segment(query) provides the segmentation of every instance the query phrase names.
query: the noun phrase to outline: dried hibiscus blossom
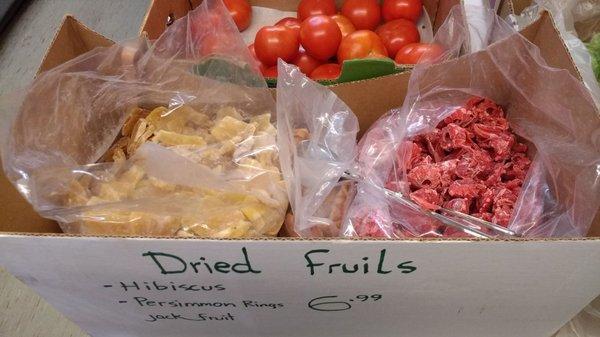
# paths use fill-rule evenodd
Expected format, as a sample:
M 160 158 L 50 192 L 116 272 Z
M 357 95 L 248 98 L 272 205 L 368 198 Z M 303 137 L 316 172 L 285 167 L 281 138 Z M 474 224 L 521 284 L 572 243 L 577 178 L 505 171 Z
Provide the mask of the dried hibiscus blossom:
M 397 167 L 405 167 L 408 192 L 412 199 L 424 208 L 435 210 L 442 207 L 465 213 L 507 227 L 531 161 L 527 156 L 527 146 L 517 140 L 516 136 L 511 130 L 502 108 L 489 99 L 476 97 L 469 100 L 464 107 L 459 108 L 437 125 L 432 132 L 416 136 L 399 148 L 396 161 Z M 454 229 L 432 224 L 428 231 L 448 235 L 461 235 Z M 385 187 L 397 191 L 404 185 L 396 174 L 391 174 Z

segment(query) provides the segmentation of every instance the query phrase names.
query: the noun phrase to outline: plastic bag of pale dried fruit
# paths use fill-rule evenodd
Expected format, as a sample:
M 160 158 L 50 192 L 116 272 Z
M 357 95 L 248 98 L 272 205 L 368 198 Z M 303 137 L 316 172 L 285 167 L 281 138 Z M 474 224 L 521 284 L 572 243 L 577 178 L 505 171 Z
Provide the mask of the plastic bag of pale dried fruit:
M 293 236 L 322 237 L 339 237 L 343 215 L 353 195 L 353 183 L 349 181 L 340 181 L 345 172 L 353 165 L 356 154 L 356 138 L 359 128 L 357 118 L 343 101 L 327 88 L 309 79 L 295 66 L 280 61 L 278 67 L 277 108 L 278 143 L 280 151 L 281 166 L 288 188 L 288 193 L 292 212 L 286 220 L 286 235 Z
M 433 41 L 446 51 L 441 55 L 429 55 L 415 67 L 410 80 L 408 93 L 403 107 L 384 116 L 368 131 L 359 144 L 358 160 L 361 174 L 367 181 L 357 185 L 357 195 L 349 209 L 344 231 L 349 236 L 401 237 L 432 237 L 467 236 L 464 232 L 443 224 L 381 193 L 381 187 L 401 193 L 424 208 L 443 213 L 444 209 L 465 213 L 509 229 L 524 237 L 577 237 L 586 235 L 600 202 L 600 139 L 598 135 L 600 120 L 592 99 L 583 84 L 566 71 L 549 67 L 540 56 L 539 50 L 489 10 L 455 7 Z M 495 235 L 485 227 L 456 216 L 452 219 L 487 234 Z M 486 13 L 482 20 L 466 24 L 465 13 L 473 10 Z M 487 27 L 472 27 L 477 23 L 487 23 Z
M 288 203 L 283 179 L 279 168 L 274 121 L 274 101 L 226 9 L 219 0 L 208 0 L 187 16 L 177 21 L 152 45 L 143 39 L 105 48 L 97 48 L 40 75 L 27 90 L 23 101 L 2 108 L 18 111 L 4 144 L 3 163 L 7 176 L 41 215 L 58 221 L 66 232 L 89 234 L 168 235 L 214 237 L 238 237 L 276 235 L 282 225 Z

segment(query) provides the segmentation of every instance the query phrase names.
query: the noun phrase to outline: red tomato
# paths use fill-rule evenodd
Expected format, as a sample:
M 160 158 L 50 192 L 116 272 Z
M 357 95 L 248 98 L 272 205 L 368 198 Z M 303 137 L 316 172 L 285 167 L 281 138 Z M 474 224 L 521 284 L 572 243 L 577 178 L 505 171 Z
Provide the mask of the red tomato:
M 278 74 L 278 70 L 277 66 L 273 66 L 271 67 L 267 68 L 261 72 L 265 78 L 277 78 Z
M 309 55 L 305 51 L 301 49 L 298 55 L 292 63 L 298 66 L 301 72 L 307 75 L 311 75 L 312 71 L 322 64 L 322 62 Z
M 255 38 L 254 46 L 256 53 L 258 59 L 267 66 L 275 66 L 278 58 L 282 58 L 284 61 L 289 62 L 293 60 L 298 54 L 299 44 L 298 38 L 292 29 L 280 26 L 265 26 L 258 31 Z
M 377 0 L 346 0 L 342 6 L 341 13 L 349 19 L 358 30 L 373 30 L 377 27 L 381 20 L 381 9 Z
M 342 34 L 342 38 L 346 37 L 349 34 L 355 31 L 356 31 L 356 29 L 350 20 L 346 17 L 340 14 L 336 14 L 330 17 L 335 20 L 339 27 Z
M 327 60 L 336 55 L 342 36 L 341 32 L 335 20 L 328 16 L 322 15 L 309 17 L 309 18 L 302 22 L 300 32 L 300 42 L 308 54 L 319 60 Z
M 340 44 L 337 55 L 339 64 L 346 60 L 361 58 L 378 58 L 387 57 L 387 52 L 385 47 L 379 36 L 372 31 L 366 30 L 360 30 L 350 34 L 345 38 L 344 38 Z
M 224 3 L 231 15 L 237 27 L 240 32 L 248 28 L 250 24 L 252 15 L 252 9 L 250 5 L 247 0 L 223 0 Z
M 320 15 L 326 15 L 330 16 L 335 14 L 337 10 L 334 0 L 301 0 L 298 6 L 297 13 L 297 18 L 302 22 L 311 16 Z
M 388 53 L 391 58 L 394 58 L 397 52 L 404 46 L 411 43 L 415 43 L 420 41 L 420 36 L 416 25 L 411 21 L 404 19 L 397 19 L 386 23 L 377 28 L 376 32 L 379 36 L 384 44 Z
M 384 21 L 389 21 L 401 18 L 417 22 L 422 14 L 422 9 L 423 5 L 421 0 L 384 0 L 382 6 L 382 13 Z
M 329 80 L 336 79 L 340 76 L 341 72 L 341 65 L 333 63 L 327 63 L 329 64 L 324 64 L 318 67 L 310 74 L 310 78 L 317 80 Z
M 248 47 L 249 50 L 251 54 L 258 64 L 259 65 L 259 69 L 262 73 L 266 68 L 262 62 L 257 58 L 254 46 L 254 44 L 250 44 Z
M 287 27 L 293 30 L 298 34 L 299 34 L 301 22 L 296 18 L 291 17 L 287 17 L 282 19 L 275 24 L 275 26 L 282 26 Z
M 415 64 L 418 62 L 433 62 L 438 61 L 444 52 L 444 48 L 438 44 L 424 43 L 412 43 L 401 48 L 398 52 L 395 58 L 395 62 L 399 64 Z

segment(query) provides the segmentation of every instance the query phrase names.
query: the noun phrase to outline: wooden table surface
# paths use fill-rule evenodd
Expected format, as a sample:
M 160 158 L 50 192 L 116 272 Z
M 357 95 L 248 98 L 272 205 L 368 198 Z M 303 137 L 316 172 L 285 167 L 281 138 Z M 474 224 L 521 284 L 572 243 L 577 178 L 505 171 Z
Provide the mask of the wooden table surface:
M 27 85 L 32 79 L 64 15 L 69 12 L 93 29 L 112 39 L 117 41 L 136 36 L 150 0 L 33 0 L 17 18 L 16 22 L 0 38 L 0 68 L 2 72 L 0 79 L 0 95 Z M 89 336 L 58 312 L 26 286 L 0 268 L 0 337 L 84 337 Z M 600 336 L 600 320 L 589 313 L 583 313 L 575 320 L 563 328 L 557 337 L 585 337 Z M 572 327 L 586 323 L 599 334 L 586 336 L 574 334 Z M 596 302 L 596 307 L 600 309 L 600 298 Z

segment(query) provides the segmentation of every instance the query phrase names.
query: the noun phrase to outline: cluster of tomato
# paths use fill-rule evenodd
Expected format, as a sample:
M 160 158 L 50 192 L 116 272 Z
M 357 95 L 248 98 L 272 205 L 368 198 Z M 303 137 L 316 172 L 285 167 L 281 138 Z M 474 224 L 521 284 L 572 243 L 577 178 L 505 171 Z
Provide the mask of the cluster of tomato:
M 257 33 L 253 44 L 249 45 L 249 49 L 259 63 L 263 75 L 268 78 L 277 77 L 277 59 L 280 58 L 289 63 L 297 65 L 301 71 L 316 80 L 329 80 L 338 78 L 341 72 L 341 66 L 345 60 L 369 58 L 390 58 L 399 64 L 415 64 L 421 58 L 435 59 L 443 53 L 443 49 L 438 45 L 420 42 L 420 36 L 416 24 L 422 13 L 422 0 L 385 0 L 381 2 L 377 0 L 345 0 L 339 13 L 334 0 L 301 0 L 297 10 L 297 18 L 288 17 L 278 21 L 275 25 L 262 27 Z M 249 26 L 251 17 L 251 8 L 245 0 L 229 0 L 225 1 L 239 29 L 244 30 Z M 247 5 L 239 5 L 243 1 Z

